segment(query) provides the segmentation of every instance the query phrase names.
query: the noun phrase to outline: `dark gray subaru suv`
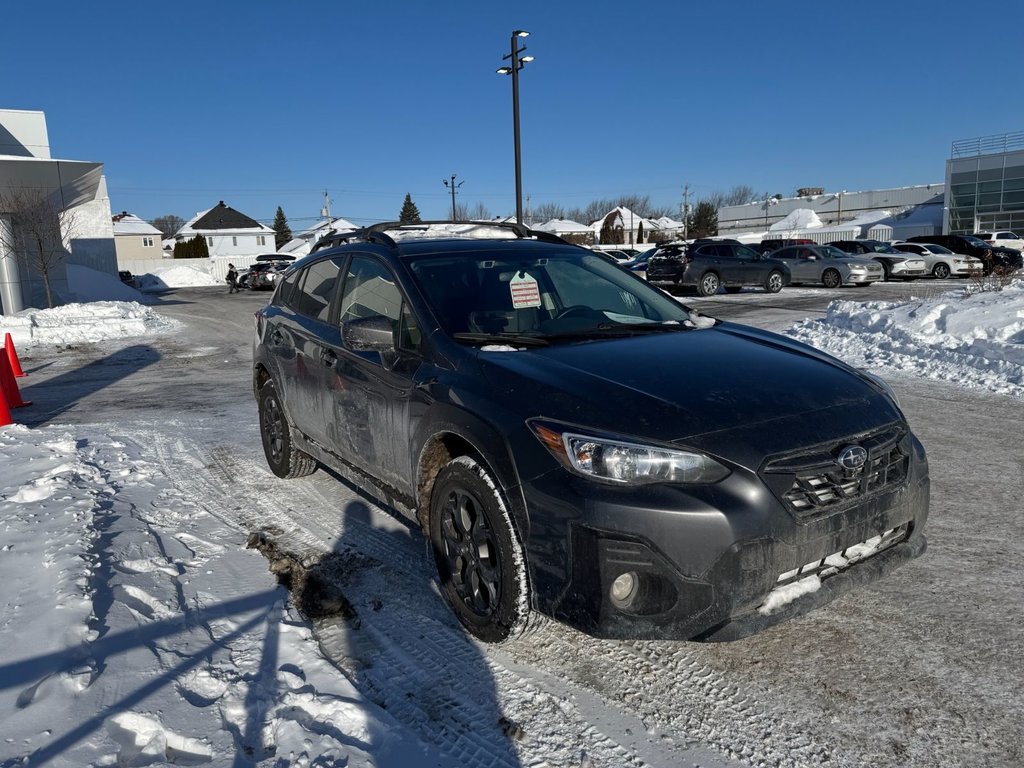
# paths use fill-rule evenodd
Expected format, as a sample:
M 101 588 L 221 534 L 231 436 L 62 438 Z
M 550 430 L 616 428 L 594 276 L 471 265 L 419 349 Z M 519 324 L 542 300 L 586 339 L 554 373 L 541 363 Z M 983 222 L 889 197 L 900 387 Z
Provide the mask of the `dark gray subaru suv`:
M 327 238 L 285 274 L 267 307 L 256 314 L 254 382 L 265 454 L 273 472 L 288 479 L 307 475 L 323 462 L 419 523 L 432 545 L 443 593 L 463 625 L 481 640 L 498 642 L 521 635 L 534 615 L 548 615 L 596 636 L 732 640 L 813 608 L 923 553 L 930 491 L 926 455 L 885 384 L 808 346 L 771 333 L 704 317 L 591 251 L 515 225 L 451 223 L 408 227 L 385 225 Z

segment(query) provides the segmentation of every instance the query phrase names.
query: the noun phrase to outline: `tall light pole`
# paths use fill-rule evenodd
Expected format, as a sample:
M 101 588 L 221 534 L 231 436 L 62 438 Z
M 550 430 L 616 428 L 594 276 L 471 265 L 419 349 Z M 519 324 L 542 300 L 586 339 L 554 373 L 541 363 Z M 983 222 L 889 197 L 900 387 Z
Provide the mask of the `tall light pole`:
M 450 188 L 452 201 L 451 216 L 452 222 L 457 221 L 455 195 L 456 197 L 456 189 L 462 186 L 464 180 L 456 184 L 455 181 L 457 175 L 453 173 L 450 178 L 450 182 L 446 179 L 442 180 L 445 186 Z
M 525 64 L 534 60 L 533 56 L 519 56 L 528 49 L 524 46 L 519 48 L 517 38 L 526 38 L 530 33 L 523 30 L 514 30 L 511 36 L 510 53 L 502 58 L 509 61 L 509 66 L 504 66 L 497 69 L 497 73 L 512 76 L 513 117 L 515 172 L 516 198 L 516 219 L 519 224 L 523 224 L 522 203 L 521 158 L 520 139 L 519 103 L 519 82 L 518 75 L 519 71 Z

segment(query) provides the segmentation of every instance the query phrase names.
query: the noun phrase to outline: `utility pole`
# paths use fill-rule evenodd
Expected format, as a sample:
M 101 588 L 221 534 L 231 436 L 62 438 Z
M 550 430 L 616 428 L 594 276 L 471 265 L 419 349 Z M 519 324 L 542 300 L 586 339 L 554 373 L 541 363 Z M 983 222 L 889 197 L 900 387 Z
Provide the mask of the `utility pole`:
M 450 189 L 451 195 L 451 221 L 457 221 L 456 210 L 456 202 L 455 200 L 457 188 L 462 186 L 465 181 L 461 181 L 456 184 L 455 181 L 458 175 L 453 173 L 450 178 L 450 183 L 448 179 L 442 180 L 445 187 Z
M 683 229 L 683 238 L 684 240 L 688 239 L 688 219 L 690 214 L 689 193 L 689 186 L 687 183 L 684 187 L 684 201 L 682 209 Z
M 331 221 L 330 205 L 330 201 L 328 191 L 324 190 L 323 196 L 324 200 L 324 203 L 321 210 L 321 217 L 328 222 Z

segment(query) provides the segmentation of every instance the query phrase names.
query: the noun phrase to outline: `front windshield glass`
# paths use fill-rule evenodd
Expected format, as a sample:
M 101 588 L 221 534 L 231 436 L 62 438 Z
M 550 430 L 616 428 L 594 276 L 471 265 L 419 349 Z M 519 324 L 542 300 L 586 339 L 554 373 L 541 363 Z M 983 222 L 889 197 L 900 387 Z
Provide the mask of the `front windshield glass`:
M 952 254 L 953 252 L 946 248 L 939 245 L 929 244 L 926 246 L 929 251 L 933 253 L 946 255 L 947 254 Z
M 968 243 L 973 246 L 983 248 L 987 248 L 988 244 L 978 238 L 971 236 L 963 236 L 963 239 Z
M 881 253 L 896 254 L 903 253 L 890 245 L 883 243 L 878 243 L 872 246 L 874 252 Z
M 500 336 L 546 339 L 566 334 L 614 335 L 695 326 L 688 308 L 601 257 L 580 249 L 554 248 L 547 252 L 518 253 L 511 251 L 466 252 L 417 256 L 409 260 L 410 271 L 445 332 L 472 342 Z

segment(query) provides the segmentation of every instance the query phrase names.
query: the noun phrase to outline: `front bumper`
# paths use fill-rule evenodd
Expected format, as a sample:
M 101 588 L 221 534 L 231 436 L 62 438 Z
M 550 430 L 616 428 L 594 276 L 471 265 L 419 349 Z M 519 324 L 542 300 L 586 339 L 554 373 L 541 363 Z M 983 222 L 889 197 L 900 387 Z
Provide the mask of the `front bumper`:
M 649 487 L 638 489 L 603 488 L 560 472 L 540 477 L 524 488 L 531 524 L 527 545 L 537 609 L 596 637 L 611 638 L 735 640 L 814 609 L 853 588 L 879 578 L 926 550 L 924 528 L 928 513 L 929 484 L 923 451 L 917 443 L 905 483 L 818 516 L 799 520 L 753 475 L 738 471 L 718 485 L 703 488 Z M 790 582 L 799 568 L 820 579 L 820 588 L 768 609 L 765 602 L 781 581 Z M 839 570 L 819 561 L 856 547 L 895 528 L 898 532 L 886 547 Z M 613 583 L 624 574 L 631 574 L 636 587 L 627 603 L 613 598 Z

